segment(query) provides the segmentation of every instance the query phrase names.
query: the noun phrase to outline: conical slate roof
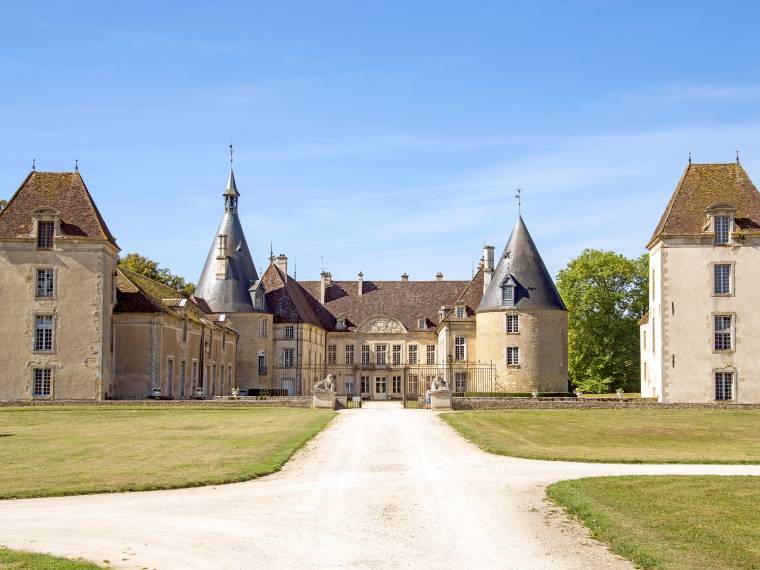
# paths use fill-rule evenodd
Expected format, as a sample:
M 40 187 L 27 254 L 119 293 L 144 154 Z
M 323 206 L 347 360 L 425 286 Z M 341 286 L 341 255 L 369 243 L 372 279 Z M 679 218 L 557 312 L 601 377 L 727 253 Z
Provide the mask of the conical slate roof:
M 521 216 L 517 221 L 496 267 L 491 281 L 482 298 L 478 311 L 487 311 L 502 310 L 513 307 L 517 309 L 546 309 L 567 310 L 549 274 Z M 502 304 L 502 284 L 510 279 L 516 288 L 514 305 L 507 307 Z
M 193 297 L 203 299 L 214 313 L 236 312 L 252 312 L 254 309 L 249 290 L 258 277 L 238 216 L 236 207 L 226 209 L 212 243 Z M 218 235 L 227 235 L 228 262 L 226 278 L 217 278 Z M 231 188 L 238 195 L 232 171 L 224 196 L 229 196 Z

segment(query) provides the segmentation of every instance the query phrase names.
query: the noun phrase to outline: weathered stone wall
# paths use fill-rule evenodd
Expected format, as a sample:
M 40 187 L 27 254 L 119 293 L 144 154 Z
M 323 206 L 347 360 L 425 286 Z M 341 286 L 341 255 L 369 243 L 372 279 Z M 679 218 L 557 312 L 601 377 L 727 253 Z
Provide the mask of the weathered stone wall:
M 107 400 L 101 401 L 79 400 L 46 401 L 36 400 L 16 401 L 12 402 L 6 401 L 0 403 L 0 407 L 31 407 L 74 406 L 89 405 L 96 406 L 165 407 L 190 408 L 195 407 L 204 408 L 208 407 L 227 408 L 289 407 L 294 408 L 312 408 L 312 396 L 308 397 L 281 397 L 264 399 L 248 398 L 233 399 L 185 400 Z
M 34 368 L 50 368 L 52 372 L 51 399 L 101 399 L 111 392 L 111 320 L 114 297 L 113 277 L 116 266 L 116 249 L 109 244 L 57 240 L 52 250 L 37 250 L 35 240 L 0 242 L 0 288 L 3 298 L 3 325 L 0 329 L 0 400 L 29 399 L 33 397 Z M 54 349 L 49 352 L 34 352 L 35 318 L 37 314 L 51 314 L 54 318 Z M 41 299 L 36 298 L 36 268 L 52 268 L 54 272 L 54 297 Z
M 273 319 L 272 314 L 256 313 L 235 313 L 227 315 L 229 322 L 229 326 L 239 334 L 237 353 L 237 359 L 236 386 L 245 392 L 248 388 L 271 387 L 272 368 L 275 363 Z M 266 374 L 259 374 L 258 358 L 261 353 L 266 357 L 267 369 Z M 264 337 L 259 335 L 259 322 L 263 319 L 266 324 Z
M 622 401 L 611 399 L 559 398 L 555 399 L 529 398 L 457 398 L 452 398 L 452 408 L 456 410 L 493 410 L 516 409 L 692 409 L 760 409 L 760 404 L 703 403 L 665 404 L 650 400 L 631 399 Z
M 541 392 L 566 392 L 568 388 L 567 361 L 567 312 L 556 310 L 536 310 L 532 311 L 499 311 L 477 313 L 477 351 L 479 362 L 492 363 L 495 369 L 498 390 L 508 392 L 530 392 L 535 389 Z M 507 333 L 505 316 L 509 312 L 519 313 L 519 333 Z M 519 346 L 519 366 L 506 366 L 506 350 L 508 346 Z

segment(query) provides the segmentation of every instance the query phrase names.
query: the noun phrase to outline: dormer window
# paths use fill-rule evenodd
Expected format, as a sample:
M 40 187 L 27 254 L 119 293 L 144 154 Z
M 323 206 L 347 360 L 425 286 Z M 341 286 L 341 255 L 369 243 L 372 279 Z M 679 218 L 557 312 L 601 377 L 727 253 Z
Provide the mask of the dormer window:
M 714 218 L 714 240 L 716 244 L 728 244 L 730 240 L 732 221 L 731 217 L 727 215 L 716 215 Z
M 346 319 L 344 318 L 338 318 L 337 321 L 336 328 L 339 330 L 345 330 L 346 328 Z
M 456 318 L 459 319 L 464 319 L 466 316 L 466 310 L 465 306 L 457 306 L 455 310 Z
M 255 308 L 258 310 L 263 310 L 264 306 L 264 297 L 262 289 L 258 289 L 255 294 Z
M 423 330 L 427 328 L 426 319 L 424 318 L 419 318 L 417 323 L 418 327 L 419 330 Z
M 37 249 L 49 249 L 53 247 L 54 225 L 54 221 L 38 221 L 37 228 Z

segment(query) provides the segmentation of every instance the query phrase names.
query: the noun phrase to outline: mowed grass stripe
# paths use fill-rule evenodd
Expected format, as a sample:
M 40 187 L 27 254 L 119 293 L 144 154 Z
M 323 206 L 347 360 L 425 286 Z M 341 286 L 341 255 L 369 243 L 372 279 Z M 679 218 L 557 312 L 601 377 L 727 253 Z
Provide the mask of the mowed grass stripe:
M 49 555 L 18 551 L 7 549 L 0 546 L 0 569 L 5 570 L 97 570 L 105 567 L 81 560 L 73 560 Z
M 441 414 L 442 418 L 467 439 L 491 453 L 533 459 L 597 462 L 638 463 L 691 463 L 760 464 L 760 410 L 660 409 L 581 409 L 577 410 L 524 410 L 466 411 Z
M 152 408 L 74 406 L 55 408 L 0 408 L 0 494 L 1 499 L 173 488 L 244 481 L 276 471 L 305 443 L 325 427 L 335 415 L 330 411 L 278 408 Z
M 629 476 L 625 477 L 599 477 L 560 482 L 550 486 L 548 496 L 589 527 L 593 536 L 609 544 L 612 550 L 643 568 L 676 570 L 696 568 L 725 569 L 760 569 L 760 477 L 740 476 Z

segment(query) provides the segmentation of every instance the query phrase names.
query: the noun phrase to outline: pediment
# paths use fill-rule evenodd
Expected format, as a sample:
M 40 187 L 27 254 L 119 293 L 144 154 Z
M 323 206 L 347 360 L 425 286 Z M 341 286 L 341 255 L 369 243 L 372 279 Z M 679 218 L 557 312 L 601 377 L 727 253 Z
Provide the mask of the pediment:
M 388 317 L 373 317 L 363 322 L 358 328 L 358 332 L 376 334 L 403 334 L 407 333 L 406 327 L 398 320 Z

